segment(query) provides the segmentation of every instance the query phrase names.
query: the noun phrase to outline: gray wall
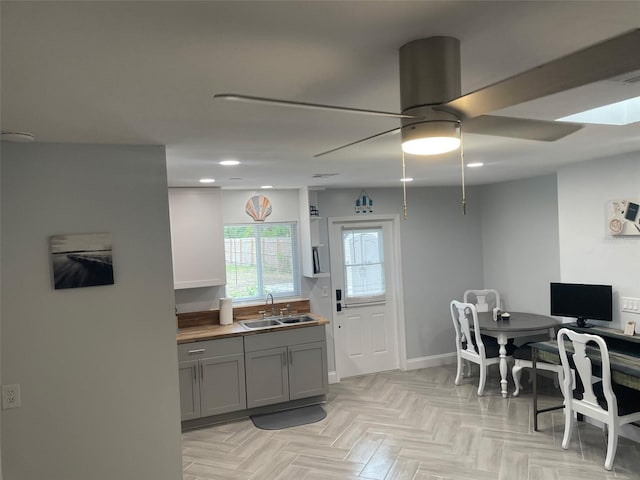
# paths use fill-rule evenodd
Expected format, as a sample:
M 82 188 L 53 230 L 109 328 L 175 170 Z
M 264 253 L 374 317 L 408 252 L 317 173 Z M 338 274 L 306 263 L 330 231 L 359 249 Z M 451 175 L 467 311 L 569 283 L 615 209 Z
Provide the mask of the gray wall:
M 36 144 L 26 145 L 2 143 L 2 281 L 1 361 L 3 382 L 21 384 L 22 408 L 2 411 L 2 452 L 4 475 L 7 480 L 42 479 L 54 480 L 177 479 L 182 475 L 178 385 L 166 173 L 164 147 L 134 147 Z M 114 285 L 57 291 L 53 289 L 47 238 L 53 234 L 109 232 L 113 237 Z
M 560 280 L 559 244 L 556 175 L 483 186 L 481 190 L 481 216 L 484 276 L 483 288 L 495 288 L 500 292 L 504 307 L 508 310 L 532 312 L 549 315 L 549 282 Z
M 622 328 L 627 321 L 636 321 L 636 331 L 640 331 L 640 315 L 628 313 L 620 313 L 619 296 L 640 297 L 640 236 L 613 237 L 608 234 L 607 221 L 607 203 L 613 199 L 640 198 L 640 163 L 638 153 L 613 158 L 603 159 L 596 162 L 584 162 L 562 168 L 558 174 L 558 195 L 561 280 L 567 282 L 612 284 L 614 291 L 614 323 L 607 326 Z
M 400 220 L 401 252 L 404 295 L 403 299 L 405 320 L 407 358 L 412 359 L 450 353 L 454 345 L 452 323 L 449 311 L 449 301 L 454 298 L 461 298 L 464 290 L 482 284 L 482 244 L 481 240 L 479 200 L 474 189 L 469 189 L 467 193 L 468 208 L 466 217 L 462 215 L 459 188 L 409 188 L 408 193 L 408 220 Z M 320 214 L 323 218 L 354 215 L 354 203 L 360 189 L 331 189 L 319 192 L 318 199 Z M 398 189 L 366 189 L 374 202 L 375 214 L 402 214 L 402 190 Z M 318 302 L 322 315 L 332 318 L 333 302 L 329 298 Z

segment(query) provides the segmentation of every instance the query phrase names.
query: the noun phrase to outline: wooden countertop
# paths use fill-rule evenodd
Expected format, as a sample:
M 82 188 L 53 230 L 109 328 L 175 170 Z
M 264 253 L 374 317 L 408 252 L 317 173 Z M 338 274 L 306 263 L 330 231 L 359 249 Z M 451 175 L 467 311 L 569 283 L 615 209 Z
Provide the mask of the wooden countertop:
M 209 340 L 223 338 L 250 335 L 275 331 L 282 331 L 284 330 L 329 324 L 329 320 L 319 315 L 311 313 L 304 314 L 315 319 L 315 321 L 268 328 L 264 328 L 253 330 L 248 330 L 238 323 L 234 321 L 231 325 L 225 325 L 213 324 L 182 328 L 178 329 L 176 336 L 178 344 Z

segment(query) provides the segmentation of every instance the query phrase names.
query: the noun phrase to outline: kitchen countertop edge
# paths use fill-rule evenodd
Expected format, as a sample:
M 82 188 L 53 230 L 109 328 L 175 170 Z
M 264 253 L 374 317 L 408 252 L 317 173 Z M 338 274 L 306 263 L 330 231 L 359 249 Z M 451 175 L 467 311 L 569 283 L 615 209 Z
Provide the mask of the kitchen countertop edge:
M 309 316 L 315 319 L 316 321 L 299 324 L 295 324 L 283 326 L 277 326 L 270 328 L 265 328 L 254 330 L 248 330 L 243 327 L 238 322 L 234 322 L 230 325 L 222 325 L 216 324 L 193 327 L 182 328 L 177 331 L 176 338 L 178 344 L 242 336 L 301 328 L 330 324 L 329 320 L 319 315 L 311 313 L 305 313 Z

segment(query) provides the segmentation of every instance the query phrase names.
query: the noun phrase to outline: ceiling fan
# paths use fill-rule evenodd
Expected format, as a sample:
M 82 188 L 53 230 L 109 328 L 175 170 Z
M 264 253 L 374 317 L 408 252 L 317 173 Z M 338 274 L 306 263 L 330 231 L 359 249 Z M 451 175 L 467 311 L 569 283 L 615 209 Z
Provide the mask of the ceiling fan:
M 460 56 L 460 41 L 454 37 L 435 36 L 406 43 L 399 49 L 401 113 L 335 106 L 230 93 L 213 95 L 215 99 L 260 103 L 290 107 L 399 118 L 402 126 L 313 155 L 319 157 L 384 135 L 401 132 L 403 153 L 419 155 L 441 154 L 458 149 L 461 144 L 461 132 L 544 141 L 555 141 L 573 133 L 582 128 L 581 124 L 548 121 L 489 115 L 487 113 L 640 69 L 640 55 L 636 54 L 640 45 L 640 29 L 634 29 L 467 94 L 461 95 Z

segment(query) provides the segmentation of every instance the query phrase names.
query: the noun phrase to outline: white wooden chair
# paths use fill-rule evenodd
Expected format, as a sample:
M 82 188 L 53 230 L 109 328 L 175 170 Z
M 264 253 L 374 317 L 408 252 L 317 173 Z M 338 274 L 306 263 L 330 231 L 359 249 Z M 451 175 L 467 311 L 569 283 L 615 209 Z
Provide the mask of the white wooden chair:
M 464 291 L 463 301 L 466 303 L 474 303 L 477 312 L 492 312 L 494 308 L 502 309 L 499 291 L 492 289 L 486 289 L 476 290 L 473 289 Z
M 463 359 L 480 365 L 480 377 L 477 395 L 482 397 L 485 386 L 488 366 L 499 363 L 499 347 L 492 345 L 485 347 L 482 336 L 481 337 L 476 308 L 474 304 L 470 303 L 460 302 L 453 300 L 450 304 L 450 308 L 452 319 L 454 324 L 457 356 L 457 371 L 455 381 L 455 385 L 460 385 L 463 377 Z
M 512 374 L 515 386 L 515 390 L 512 396 L 518 396 L 521 388 L 520 379 L 522 368 L 533 368 L 531 353 L 531 349 L 528 344 L 524 344 L 516 349 L 513 354 L 514 364 L 512 368 Z M 536 361 L 536 369 L 541 370 L 550 371 L 556 373 L 558 385 L 561 389 L 563 385 L 563 366 L 539 361 Z
M 574 413 L 579 413 L 606 424 L 608 431 L 608 442 L 604 468 L 611 471 L 616 451 L 619 433 L 622 425 L 640 421 L 640 395 L 637 391 L 616 385 L 612 386 L 609 353 L 605 342 L 599 335 L 583 334 L 564 328 L 559 330 L 557 338 L 560 356 L 564 372 L 565 426 L 562 448 L 568 449 L 574 423 Z M 596 355 L 598 349 L 601 361 L 601 382 L 594 378 L 591 359 L 587 355 L 587 342 L 593 342 L 598 348 L 589 349 L 591 356 Z M 570 364 L 565 343 L 568 340 L 572 342 L 574 352 L 571 356 L 572 364 Z M 573 381 L 572 368 L 575 373 L 575 381 Z M 576 388 L 579 379 L 581 385 Z

